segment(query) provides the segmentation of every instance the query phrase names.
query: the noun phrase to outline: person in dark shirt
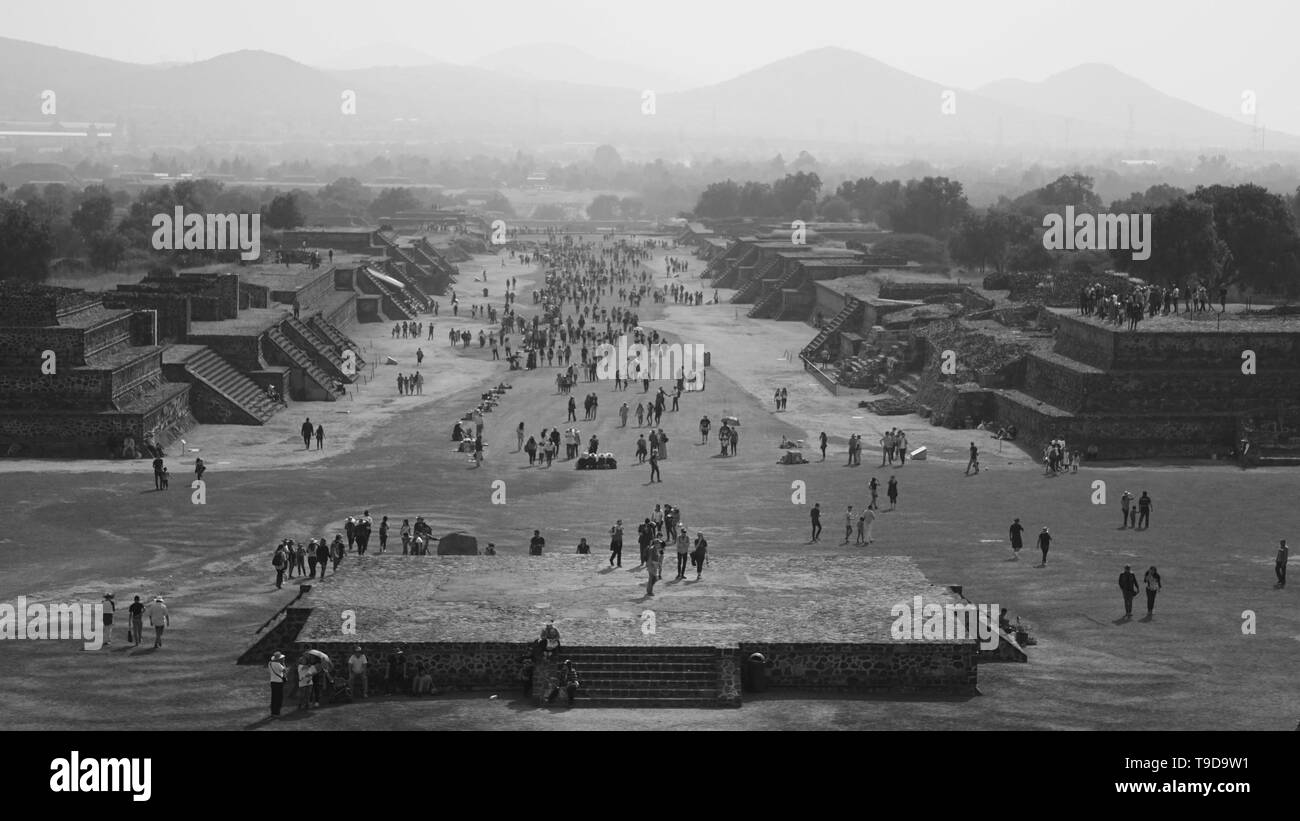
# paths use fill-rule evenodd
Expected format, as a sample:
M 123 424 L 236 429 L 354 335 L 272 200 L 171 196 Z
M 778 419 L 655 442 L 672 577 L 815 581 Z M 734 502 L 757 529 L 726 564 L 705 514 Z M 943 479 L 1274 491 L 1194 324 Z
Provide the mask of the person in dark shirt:
M 978 450 L 974 442 L 971 441 L 969 451 L 969 460 L 966 469 L 966 473 L 968 476 L 972 468 L 974 468 L 975 473 L 979 473 Z
M 1133 600 L 1140 591 L 1140 589 L 1137 578 L 1131 570 L 1131 566 L 1125 564 L 1124 571 L 1119 575 L 1118 583 L 1123 597 L 1125 609 L 1125 619 L 1132 619 L 1132 608 Z
M 1050 533 L 1047 527 L 1043 527 L 1038 538 L 1038 545 L 1043 557 L 1041 566 L 1045 567 L 1052 538 Z
M 141 637 L 143 629 L 143 619 L 145 607 L 140 598 L 137 594 L 128 609 L 130 626 L 130 634 L 128 639 L 135 646 L 139 646 L 141 642 Z
M 159 490 L 163 489 L 162 482 L 162 478 L 164 467 L 164 461 L 161 457 L 157 457 L 152 461 L 155 481 L 155 489 Z
M 1137 528 L 1144 529 L 1149 528 L 1149 522 L 1152 505 L 1152 501 L 1147 492 L 1144 490 L 1138 500 L 1138 509 L 1139 515 Z
M 542 554 L 545 543 L 545 539 L 541 536 L 539 531 L 535 530 L 532 538 L 530 541 L 530 546 L 529 551 L 530 555 L 540 556 Z
M 1010 527 L 1009 532 L 1011 544 L 1013 551 L 1013 559 L 1018 559 L 1018 554 L 1023 546 L 1022 536 L 1024 528 L 1020 523 L 1020 519 L 1016 518 Z
M 311 440 L 315 429 L 308 417 L 301 427 L 301 433 L 304 443 L 306 449 L 310 449 Z
M 822 529 L 820 503 L 816 503 L 810 512 L 810 516 L 812 528 L 811 541 L 815 542 L 819 541 L 820 536 Z

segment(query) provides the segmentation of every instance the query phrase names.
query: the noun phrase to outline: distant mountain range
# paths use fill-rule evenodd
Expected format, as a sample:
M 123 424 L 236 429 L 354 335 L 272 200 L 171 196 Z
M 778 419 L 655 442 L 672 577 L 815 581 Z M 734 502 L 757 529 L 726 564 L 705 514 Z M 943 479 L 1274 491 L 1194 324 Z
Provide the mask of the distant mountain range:
M 331 68 L 314 68 L 266 51 L 240 51 L 185 65 L 137 65 L 0 37 L 0 121 L 80 121 L 124 123 L 138 145 L 191 145 L 218 142 L 311 143 L 475 140 L 522 147 L 566 141 L 711 150 L 761 149 L 787 141 L 976 151 L 1001 146 L 1048 152 L 1246 149 L 1258 143 L 1252 127 L 1165 94 L 1107 65 L 1082 65 L 1035 83 L 1005 79 L 973 90 L 945 87 L 853 51 L 826 47 L 783 59 L 717 84 L 671 92 L 681 78 L 594 58 L 562 45 L 511 48 L 466 66 L 436 61 L 433 56 L 403 48 L 363 49 L 334 57 Z M 1300 137 L 1270 131 L 1268 148 L 1300 151 Z M 57 92 L 57 116 L 41 116 L 41 92 L 47 89 Z M 349 95 L 355 102 L 355 114 L 345 113 Z M 655 89 L 653 102 L 642 95 L 645 89 Z

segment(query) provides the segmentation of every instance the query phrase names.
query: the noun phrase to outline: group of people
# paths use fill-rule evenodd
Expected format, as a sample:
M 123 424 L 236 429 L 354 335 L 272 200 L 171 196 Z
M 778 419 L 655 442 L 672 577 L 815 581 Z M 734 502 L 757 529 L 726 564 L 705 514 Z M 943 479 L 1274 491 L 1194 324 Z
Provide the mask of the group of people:
M 1094 316 L 1116 325 L 1127 323 L 1130 330 L 1135 330 L 1142 318 L 1179 313 L 1180 300 L 1186 313 L 1199 313 L 1211 310 L 1211 296 L 1208 288 L 1202 284 L 1192 283 L 1185 291 L 1177 286 L 1137 285 L 1124 294 L 1115 288 L 1097 283 L 1080 289 L 1078 310 L 1081 315 Z M 1219 287 L 1220 311 L 1226 311 L 1227 288 Z
M 336 676 L 334 663 L 327 654 L 317 650 L 308 649 L 301 654 L 293 665 L 289 665 L 283 652 L 276 650 L 268 662 L 270 690 L 270 714 L 273 719 L 281 717 L 285 695 L 298 698 L 298 710 L 306 711 L 332 701 L 368 698 L 372 689 L 392 695 L 406 694 L 417 696 L 436 694 L 431 668 L 423 661 L 410 665 L 400 645 L 373 665 L 361 646 L 357 644 L 348 659 L 346 677 L 341 679 Z
M 139 647 L 143 640 L 144 624 L 146 617 L 156 633 L 153 648 L 161 648 L 164 630 L 170 625 L 170 615 L 162 596 L 155 596 L 151 604 L 145 605 L 139 595 L 135 595 L 132 603 L 127 607 L 128 619 L 128 628 L 127 641 L 133 646 Z M 103 646 L 111 646 L 116 607 L 116 595 L 110 592 L 103 595 Z
M 1043 461 L 1047 475 L 1054 475 L 1065 472 L 1077 473 L 1082 454 L 1078 449 L 1071 450 L 1067 447 L 1064 439 L 1052 439 L 1043 449 Z
M 1012 560 L 1018 560 L 1020 551 L 1023 547 L 1023 536 L 1024 528 L 1019 518 L 1015 518 L 1009 529 L 1010 540 L 1013 553 Z M 1037 546 L 1041 552 L 1042 562 L 1037 567 L 1045 567 L 1053 538 L 1048 527 L 1044 525 L 1038 535 Z

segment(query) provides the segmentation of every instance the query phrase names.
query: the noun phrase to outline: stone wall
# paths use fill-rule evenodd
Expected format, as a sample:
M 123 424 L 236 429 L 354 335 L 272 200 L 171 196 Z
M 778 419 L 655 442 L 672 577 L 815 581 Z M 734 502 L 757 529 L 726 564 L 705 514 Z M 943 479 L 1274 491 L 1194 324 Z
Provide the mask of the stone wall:
M 81 329 L 54 326 L 46 327 L 11 327 L 0 327 L 0 369 L 39 375 L 42 362 L 42 352 L 49 349 L 55 352 L 58 369 L 75 367 L 84 363 L 84 335 Z
M 239 286 L 239 309 L 243 310 L 251 308 L 266 308 L 270 306 L 270 299 L 271 291 L 269 287 L 240 281 Z
M 386 322 L 385 318 L 380 314 L 380 301 L 379 297 L 369 296 L 357 296 L 355 304 L 356 306 L 356 318 L 358 322 Z
M 17 280 L 0 280 L 0 326 L 44 326 L 57 324 L 59 314 L 73 312 L 85 304 L 93 304 L 93 298 L 80 290 L 41 285 Z
M 774 687 L 817 690 L 822 689 L 901 694 L 936 693 L 974 695 L 976 691 L 978 643 L 973 642 L 916 642 L 849 645 L 829 644 L 741 643 L 739 656 L 741 665 L 754 652 L 762 653 L 768 662 L 768 681 Z
M 125 314 L 111 319 L 83 332 L 83 355 L 87 361 L 98 354 L 112 353 L 131 344 L 132 329 L 131 314 Z
M 148 291 L 124 290 L 120 285 L 118 291 L 104 293 L 104 304 L 108 307 L 158 311 L 158 336 L 165 341 L 182 343 L 187 340 L 193 317 L 191 299 L 188 295 Z
M 0 371 L 0 407 L 36 411 L 44 409 L 98 411 L 106 408 L 110 398 L 109 383 L 110 376 L 108 372 L 77 370 L 70 367 L 61 369 L 54 375 L 41 375 L 39 371 L 20 373 Z
M 27 412 L 0 412 L 0 455 L 20 455 L 25 457 L 108 458 L 110 454 L 109 440 L 130 434 L 139 444 L 146 434 L 152 432 L 165 447 L 196 424 L 189 410 L 189 385 L 160 385 L 158 405 L 146 413 L 62 413 L 49 411 Z

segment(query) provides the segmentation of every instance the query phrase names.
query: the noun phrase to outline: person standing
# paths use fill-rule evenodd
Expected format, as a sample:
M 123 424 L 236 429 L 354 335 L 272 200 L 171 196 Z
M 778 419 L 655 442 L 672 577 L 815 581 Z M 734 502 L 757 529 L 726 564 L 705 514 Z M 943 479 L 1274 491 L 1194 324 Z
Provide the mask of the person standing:
M 1042 563 L 1039 567 L 1045 567 L 1047 562 L 1047 558 L 1051 543 L 1052 537 L 1048 528 L 1044 525 L 1038 537 L 1038 546 L 1042 554 Z
M 677 571 L 676 580 L 681 580 L 685 579 L 686 570 L 690 548 L 690 540 L 685 529 L 683 527 L 677 534 L 676 542 L 677 562 Z
M 971 442 L 969 449 L 969 460 L 966 469 L 966 475 L 969 475 L 972 468 L 977 475 L 979 471 L 978 450 L 974 442 Z
M 651 471 L 650 483 L 653 483 L 657 481 L 662 483 L 662 479 L 660 473 L 658 452 L 657 449 L 652 449 L 650 453 L 649 460 Z
M 1143 582 L 1146 590 L 1147 604 L 1147 613 L 1148 617 L 1152 617 L 1157 594 L 1161 590 L 1162 586 L 1161 578 L 1155 566 L 1151 566 L 1144 575 Z
M 1149 523 L 1152 506 L 1152 501 L 1148 494 L 1148 492 L 1144 490 L 1138 500 L 1138 509 L 1139 513 L 1138 520 L 1138 529 L 1149 529 Z
M 206 466 L 201 457 L 196 457 L 195 464 L 195 476 L 197 481 L 201 481 L 206 470 Z
M 852 505 L 848 505 L 846 510 L 845 519 L 845 534 L 841 545 L 847 545 L 853 533 L 854 515 Z
M 315 434 L 315 438 L 317 446 L 317 450 L 323 449 L 323 443 L 324 435 L 323 424 L 321 424 L 316 426 Z
M 620 518 L 611 529 L 610 552 L 610 567 L 616 566 L 621 568 L 621 556 L 623 545 L 623 536 L 624 532 L 623 523 Z
M 1275 573 L 1277 577 L 1277 586 L 1284 589 L 1286 581 L 1286 572 L 1289 555 L 1289 549 L 1284 538 L 1280 543 L 1275 562 Z
M 1121 494 L 1122 529 L 1127 529 L 1130 509 L 1133 497 L 1130 491 L 1126 490 Z
M 306 449 L 310 449 L 311 440 L 315 429 L 309 418 L 306 419 L 301 427 L 301 433 L 304 443 Z
M 540 534 L 540 530 L 534 530 L 533 536 L 530 540 L 529 555 L 538 556 L 542 555 L 545 544 L 545 539 Z
M 380 548 L 380 553 L 383 554 L 386 550 L 386 546 L 388 539 L 388 533 L 389 529 L 388 520 L 388 516 L 383 516 L 379 530 Z
M 321 578 L 323 579 L 329 562 L 330 554 L 330 548 L 325 538 L 321 537 L 316 544 L 316 558 Z
M 1137 596 L 1140 590 L 1136 576 L 1131 572 L 1131 566 L 1125 564 L 1123 572 L 1119 576 L 1118 582 L 1123 598 L 1125 610 L 1125 619 L 1132 619 L 1132 606 L 1134 598 Z
M 289 562 L 283 543 L 277 547 L 272 562 L 273 566 L 276 571 L 276 578 L 275 583 L 277 589 L 282 589 L 282 585 L 285 571 Z
M 866 510 L 865 510 L 859 514 L 857 522 L 857 531 L 855 545 L 860 545 L 864 544 L 866 514 Z
M 280 717 L 283 703 L 284 687 L 286 672 L 283 653 L 276 651 L 271 657 L 268 666 L 270 685 L 270 714 L 272 718 Z
M 332 546 L 332 570 L 337 575 L 338 567 L 344 556 L 345 550 L 345 545 L 340 535 L 336 534 L 335 540 Z
M 1022 535 L 1024 529 L 1020 522 L 1020 518 L 1015 518 L 1009 530 L 1010 539 L 1013 552 L 1013 560 L 1018 560 L 1018 554 L 1023 546 Z
M 349 686 L 354 696 L 359 692 L 361 698 L 368 698 L 368 661 L 360 645 L 357 645 L 348 660 L 349 672 Z
M 402 543 L 402 555 L 408 555 L 410 547 L 411 535 L 411 529 L 409 519 L 404 519 L 400 529 L 400 535 Z
M 878 490 L 879 484 L 877 479 L 873 476 L 869 483 L 869 488 L 871 496 L 871 500 L 867 508 L 873 510 L 878 510 Z
M 660 553 L 653 543 L 648 551 L 647 560 L 648 579 L 646 589 L 646 597 L 653 597 L 653 589 L 661 571 L 661 564 Z
M 818 542 L 822 531 L 820 503 L 815 503 L 810 513 L 811 525 L 811 542 Z
M 102 619 L 104 642 L 104 646 L 112 645 L 111 638 L 116 606 L 115 603 L 115 597 L 113 593 L 107 593 L 103 596 L 104 604 Z
M 139 595 L 136 595 L 133 602 L 128 609 L 130 629 L 128 640 L 132 642 L 133 646 L 138 646 L 142 643 L 143 621 L 145 606 L 142 602 Z
M 874 523 L 878 515 L 875 509 L 868 508 L 864 511 L 865 529 L 865 537 L 864 546 L 868 546 L 874 542 L 873 529 Z
M 898 493 L 898 484 L 896 478 L 891 475 L 887 487 L 887 496 L 890 502 L 890 510 L 892 511 L 896 509 Z
M 820 433 L 819 440 L 821 455 L 821 461 L 825 462 L 828 442 L 827 434 L 824 431 Z
M 298 711 L 311 709 L 314 687 L 315 668 L 311 662 L 311 658 L 305 654 L 299 660 L 297 667 L 297 686 L 299 694 L 299 700 Z
M 736 427 L 732 427 L 730 432 L 729 441 L 730 456 L 734 456 L 737 454 L 738 442 L 738 430 Z
M 170 625 L 169 614 L 162 597 L 155 597 L 153 604 L 149 608 L 149 616 L 150 622 L 155 630 L 155 648 L 161 648 L 164 629 Z

